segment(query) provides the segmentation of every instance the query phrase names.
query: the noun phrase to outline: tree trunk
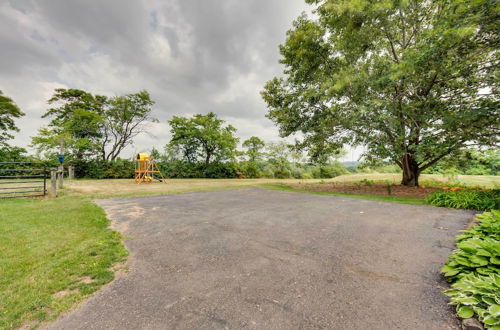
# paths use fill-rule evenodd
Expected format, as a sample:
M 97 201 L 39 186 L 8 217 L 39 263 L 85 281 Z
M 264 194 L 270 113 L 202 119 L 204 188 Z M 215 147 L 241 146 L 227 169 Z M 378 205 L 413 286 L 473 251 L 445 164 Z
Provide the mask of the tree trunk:
M 407 186 L 413 186 L 418 187 L 419 185 L 418 181 L 420 173 L 420 170 L 418 164 L 415 160 L 411 155 L 407 153 L 403 158 L 401 162 L 402 164 L 403 176 L 401 184 Z

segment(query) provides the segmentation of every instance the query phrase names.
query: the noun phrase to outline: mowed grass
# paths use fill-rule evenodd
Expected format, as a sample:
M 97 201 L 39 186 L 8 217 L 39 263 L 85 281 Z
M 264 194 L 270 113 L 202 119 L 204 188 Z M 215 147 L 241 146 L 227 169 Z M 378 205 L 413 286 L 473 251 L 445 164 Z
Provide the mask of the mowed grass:
M 401 182 L 401 174 L 392 174 L 370 173 L 368 174 L 354 174 L 344 175 L 330 179 L 310 179 L 306 180 L 302 179 L 187 179 L 167 179 L 167 183 L 156 182 L 149 184 L 145 184 L 135 185 L 133 179 L 86 180 L 74 180 L 67 183 L 71 195 L 76 196 L 89 196 L 93 198 L 100 198 L 154 195 L 201 191 L 225 189 L 235 189 L 255 186 L 280 185 L 303 183 L 336 182 L 356 182 L 364 179 L 371 180 L 378 182 L 397 183 Z M 487 188 L 500 187 L 500 176 L 465 176 L 463 175 L 451 178 L 446 176 L 431 174 L 421 176 L 421 183 L 430 185 L 437 184 L 442 184 L 453 183 L 468 186 L 479 186 Z
M 68 193 L 73 196 L 90 196 L 94 198 L 124 197 L 133 196 L 144 196 L 151 195 L 172 194 L 188 192 L 218 190 L 223 189 L 232 189 L 245 188 L 255 186 L 259 186 L 263 184 L 278 183 L 320 182 L 319 179 L 308 180 L 286 179 L 278 180 L 280 179 L 166 179 L 167 183 L 155 182 L 148 184 L 135 184 L 133 179 L 109 179 L 107 180 L 74 180 L 67 183 Z
M 32 199 L 0 200 L 0 329 L 8 329 L 20 327 L 36 327 L 42 322 L 53 319 L 115 277 L 111 268 L 115 263 L 125 261 L 127 254 L 119 234 L 109 229 L 109 222 L 102 209 L 87 199 L 71 197 L 63 197 L 56 199 Z

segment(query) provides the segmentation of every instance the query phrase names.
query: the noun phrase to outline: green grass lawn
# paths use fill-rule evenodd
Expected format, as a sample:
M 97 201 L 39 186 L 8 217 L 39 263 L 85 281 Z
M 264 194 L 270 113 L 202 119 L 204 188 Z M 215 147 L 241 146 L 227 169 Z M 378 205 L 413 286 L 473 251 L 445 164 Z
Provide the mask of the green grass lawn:
M 113 279 L 114 274 L 111 268 L 116 262 L 123 262 L 126 258 L 127 252 L 122 244 L 120 235 L 109 228 L 109 223 L 102 209 L 85 198 L 63 197 L 56 199 L 21 199 L 0 201 L 0 329 L 9 329 L 27 325 L 34 328 L 41 322 L 53 319 L 62 312 L 67 310 L 76 303 Z

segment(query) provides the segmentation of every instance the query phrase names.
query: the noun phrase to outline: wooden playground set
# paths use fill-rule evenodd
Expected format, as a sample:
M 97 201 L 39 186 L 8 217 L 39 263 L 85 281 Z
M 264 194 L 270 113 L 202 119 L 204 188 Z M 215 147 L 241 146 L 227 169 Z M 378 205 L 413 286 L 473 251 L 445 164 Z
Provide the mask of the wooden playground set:
M 163 175 L 155 161 L 153 157 L 145 153 L 138 153 L 135 160 L 135 184 L 147 184 L 151 183 L 155 180 L 163 183 L 167 183 Z

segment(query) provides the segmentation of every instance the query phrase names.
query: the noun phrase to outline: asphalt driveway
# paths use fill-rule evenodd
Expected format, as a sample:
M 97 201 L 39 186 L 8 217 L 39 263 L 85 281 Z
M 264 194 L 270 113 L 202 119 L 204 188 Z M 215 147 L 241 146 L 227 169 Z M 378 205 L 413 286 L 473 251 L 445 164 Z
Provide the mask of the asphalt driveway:
M 459 324 L 441 291 L 446 284 L 437 272 L 452 250 L 454 237 L 471 220 L 472 212 L 424 206 L 405 205 L 339 197 L 295 193 L 252 188 L 149 197 L 98 200 L 113 221 L 113 226 L 126 237 L 125 243 L 131 254 L 129 271 L 70 313 L 48 327 L 55 329 L 459 329 Z

